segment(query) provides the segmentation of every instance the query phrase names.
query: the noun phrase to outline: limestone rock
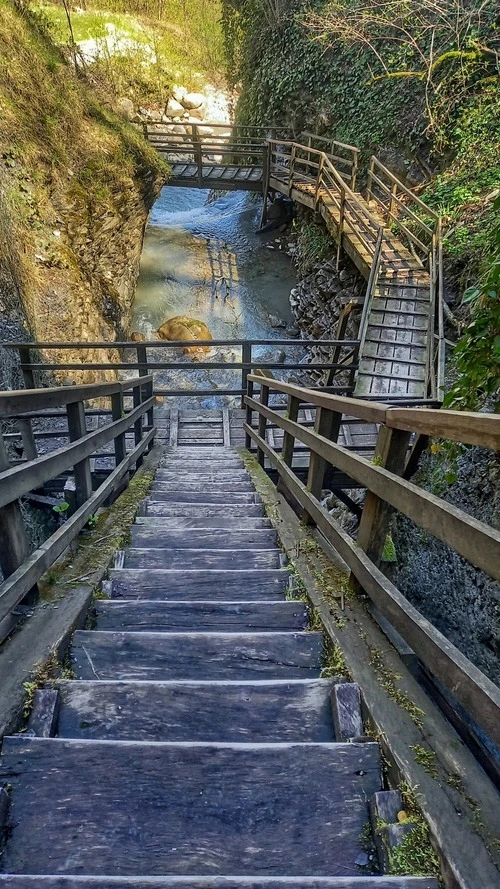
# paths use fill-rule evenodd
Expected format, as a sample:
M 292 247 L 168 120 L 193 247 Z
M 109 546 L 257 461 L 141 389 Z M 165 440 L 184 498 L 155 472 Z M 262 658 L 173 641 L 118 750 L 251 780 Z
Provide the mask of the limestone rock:
M 134 342 L 143 342 L 147 341 L 145 336 L 142 332 L 135 331 L 131 333 L 130 340 Z
M 194 342 L 197 340 L 211 340 L 212 336 L 209 329 L 203 322 L 184 315 L 185 316 L 175 316 L 167 320 L 157 331 L 159 337 L 164 340 L 171 341 Z M 193 359 L 199 359 L 210 350 L 210 346 L 193 346 L 184 348 L 184 354 L 188 355 Z
M 184 108 L 190 110 L 197 109 L 204 105 L 205 101 L 205 96 L 200 93 L 196 93 L 188 93 L 183 96 L 180 101 Z
M 205 118 L 206 114 L 205 106 L 201 105 L 200 107 L 193 109 L 192 108 L 191 115 L 192 117 L 202 122 Z
M 185 109 L 182 104 L 175 99 L 171 97 L 168 101 L 164 112 L 167 117 L 172 118 L 182 117 L 185 113 Z

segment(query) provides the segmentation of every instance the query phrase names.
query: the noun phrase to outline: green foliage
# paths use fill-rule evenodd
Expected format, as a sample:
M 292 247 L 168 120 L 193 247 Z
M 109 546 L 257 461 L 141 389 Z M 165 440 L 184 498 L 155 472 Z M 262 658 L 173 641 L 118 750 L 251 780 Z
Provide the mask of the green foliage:
M 454 355 L 457 379 L 445 397 L 445 406 L 461 409 L 475 409 L 492 402 L 495 410 L 500 411 L 500 218 L 500 196 L 494 202 L 496 218 L 493 228 L 493 240 L 491 253 L 478 284 L 465 292 L 463 300 L 470 308 L 471 320 L 457 344 Z
M 389 563 L 393 563 L 397 561 L 397 557 L 395 545 L 393 540 L 390 534 L 387 534 L 385 542 L 382 557 L 382 561 Z
M 59 514 L 64 514 L 69 508 L 69 503 L 66 501 L 62 501 L 61 503 L 57 504 L 52 507 L 53 511 Z
M 325 227 L 314 222 L 303 221 L 298 228 L 298 232 L 297 243 L 299 260 L 297 265 L 299 277 L 302 277 L 312 270 L 314 265 L 330 256 L 334 249 L 332 239 Z
M 372 153 L 389 156 L 389 164 L 403 180 L 408 167 L 412 174 L 428 180 L 430 167 L 437 172 L 421 196 L 445 215 L 446 248 L 458 276 L 475 275 L 485 252 L 491 245 L 493 210 L 486 197 L 499 184 L 500 121 L 497 74 L 494 55 L 487 58 L 476 46 L 478 38 L 494 36 L 496 4 L 488 0 L 482 14 L 481 34 L 472 28 L 463 47 L 466 55 L 447 54 L 445 44 L 439 66 L 435 69 L 436 87 L 430 96 L 423 78 L 405 77 L 378 80 L 373 76 L 384 72 L 368 45 L 354 40 L 320 39 L 303 24 L 312 12 L 324 17 L 332 5 L 356 8 L 364 5 L 355 0 L 346 0 L 341 4 L 332 4 L 326 0 L 289 0 L 281 6 L 281 16 L 273 23 L 265 13 L 267 0 L 223 0 L 223 24 L 230 50 L 231 80 L 241 82 L 242 91 L 236 114 L 240 123 L 290 126 L 297 135 L 305 128 L 361 147 L 361 167 Z M 415 48 L 392 43 L 388 52 L 389 26 L 377 36 L 374 47 L 382 52 L 389 71 L 416 70 L 420 62 Z M 430 51 L 430 32 L 412 35 L 424 55 Z M 411 4 L 401 4 L 402 14 L 409 16 L 411 29 Z M 449 49 L 455 50 L 451 35 Z M 390 4 L 379 4 L 379 10 Z
M 428 825 L 422 819 L 403 839 L 399 845 L 390 851 L 390 875 L 434 876 L 438 877 L 440 873 L 439 862 L 430 842 L 430 835 Z

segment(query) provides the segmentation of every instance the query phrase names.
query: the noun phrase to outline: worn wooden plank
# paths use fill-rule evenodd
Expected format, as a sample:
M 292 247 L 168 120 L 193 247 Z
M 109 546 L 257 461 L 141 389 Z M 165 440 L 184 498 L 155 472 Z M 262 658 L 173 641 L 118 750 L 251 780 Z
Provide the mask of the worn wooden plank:
M 42 688 L 35 691 L 32 708 L 29 719 L 28 726 L 28 731 L 39 737 L 48 738 L 54 736 L 56 730 L 60 704 L 59 693 L 57 689 L 51 688 Z
M 271 388 L 273 392 L 275 391 L 301 398 L 301 401 L 331 410 L 350 415 L 369 422 L 380 423 L 385 423 L 386 404 L 379 404 L 375 402 L 363 403 L 356 399 L 319 392 L 315 390 L 273 380 Z M 249 375 L 249 379 L 255 383 L 261 383 L 262 379 L 255 375 Z
M 245 632 L 249 631 L 262 632 L 306 629 L 308 622 L 306 606 L 298 601 L 226 602 L 197 600 L 162 602 L 157 600 L 127 601 L 96 601 L 97 629 L 102 630 L 113 630 L 137 632 L 153 632 L 200 631 Z
M 328 697 L 331 686 L 330 680 L 303 680 L 271 681 L 261 680 L 257 682 L 211 682 L 207 681 L 161 682 L 64 682 L 59 685 L 62 704 L 58 728 L 58 737 L 97 740 L 256 742 L 327 742 L 333 740 L 333 726 Z
M 236 518 L 245 517 L 264 517 L 264 510 L 260 504 L 237 504 L 231 503 L 227 504 L 219 503 L 206 504 L 178 502 L 145 501 L 143 515 L 160 517 L 177 516 L 200 518 L 205 517 L 209 518 L 219 516 L 232 516 Z
M 215 504 L 242 505 L 247 504 L 251 505 L 256 503 L 256 494 L 252 491 L 243 490 L 236 489 L 234 492 L 229 489 L 224 490 L 200 490 L 200 488 L 193 490 L 176 489 L 158 490 L 154 486 L 150 493 L 149 498 L 150 503 L 167 503 L 205 505 Z
M 406 430 L 436 437 L 448 439 L 500 451 L 500 416 L 496 414 L 442 410 L 438 411 L 425 408 L 403 408 L 393 407 L 388 412 L 386 422 L 390 428 Z
M 135 526 L 139 525 L 162 531 L 190 529 L 205 530 L 219 530 L 223 529 L 230 530 L 250 530 L 269 529 L 272 525 L 266 517 L 235 517 L 220 515 L 200 517 L 192 516 L 179 516 L 137 516 L 135 522 Z
M 334 684 L 330 697 L 336 741 L 346 741 L 363 735 L 363 723 L 361 713 L 361 698 L 360 689 L 357 683 L 350 683 Z
M 90 631 L 76 631 L 72 648 L 72 661 L 77 677 L 83 679 L 196 679 L 201 675 L 209 679 L 288 678 L 316 678 L 320 667 L 322 648 L 322 637 L 321 633 L 301 632 L 242 633 L 129 633 Z
M 141 878 L 76 876 L 68 877 L 54 876 L 4 875 L 0 874 L 0 886 L 12 889 L 290 889 L 349 889 L 439 889 L 438 882 L 432 878 L 375 876 L 371 877 L 265 877 L 181 877 L 169 876 Z
M 119 598 L 176 600 L 208 598 L 233 601 L 240 599 L 249 601 L 276 598 L 282 600 L 289 583 L 290 573 L 284 569 L 260 569 L 249 571 L 238 569 L 236 566 L 233 570 L 151 569 L 146 572 L 139 569 L 110 569 L 109 574 L 112 584 L 112 598 Z
M 6 871 L 40 873 L 49 871 L 103 874 L 116 871 L 130 875 L 213 874 L 214 869 L 230 874 L 263 875 L 285 870 L 289 874 L 356 874 L 360 832 L 366 820 L 366 800 L 381 787 L 378 744 L 186 744 L 51 740 L 14 737 L 4 741 L 1 778 L 14 786 L 11 819 L 14 826 L 3 864 Z M 40 832 L 40 811 L 44 812 L 48 832 Z M 332 800 L 337 801 L 332 821 Z
M 148 569 L 163 568 L 180 569 L 184 568 L 209 570 L 214 569 L 225 569 L 229 570 L 233 567 L 247 570 L 280 568 L 280 552 L 275 548 L 264 550 L 222 549 L 218 550 L 186 548 L 177 549 L 157 548 L 153 547 L 141 548 L 130 547 L 125 552 L 124 567 Z
M 237 550 L 241 549 L 264 550 L 272 549 L 276 544 L 276 531 L 262 529 L 252 530 L 204 529 L 163 529 L 149 525 L 138 525 L 131 528 L 132 545 L 137 547 L 152 546 L 170 548 L 178 550 L 185 549 L 222 549 Z

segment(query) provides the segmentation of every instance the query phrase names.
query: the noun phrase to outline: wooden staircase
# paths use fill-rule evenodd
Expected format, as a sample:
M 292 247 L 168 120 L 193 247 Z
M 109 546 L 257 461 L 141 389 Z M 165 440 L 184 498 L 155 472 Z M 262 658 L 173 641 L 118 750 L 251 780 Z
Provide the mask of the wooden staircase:
M 293 597 L 292 583 L 273 530 L 240 456 L 232 448 L 169 448 L 132 533 L 131 545 L 119 555 L 104 589 L 110 598 L 96 601 L 95 628 L 76 631 L 70 654 L 75 677 L 39 694 L 28 732 L 4 740 L 0 779 L 10 787 L 8 829 L 0 885 L 19 889 L 287 889 L 438 889 L 434 879 L 369 875 L 359 866 L 360 836 L 368 819 L 368 802 L 381 788 L 379 747 L 376 743 L 335 738 L 331 702 L 334 680 L 321 678 L 323 635 L 309 630 L 306 605 Z M 37 712 L 49 703 L 50 714 Z

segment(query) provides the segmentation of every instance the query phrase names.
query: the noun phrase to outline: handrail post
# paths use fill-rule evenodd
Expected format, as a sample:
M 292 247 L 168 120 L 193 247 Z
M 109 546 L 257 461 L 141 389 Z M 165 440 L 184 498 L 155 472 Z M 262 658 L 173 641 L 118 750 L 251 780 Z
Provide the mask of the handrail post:
M 246 407 L 246 417 L 245 417 L 247 426 L 252 427 L 252 410 L 251 406 L 247 404 Z M 247 398 L 253 398 L 254 386 L 252 381 L 247 378 Z M 249 450 L 251 449 L 252 441 L 251 437 L 247 431 L 245 431 L 245 447 Z
M 378 567 L 382 558 L 391 515 L 393 511 L 392 507 L 368 489 L 364 502 L 360 524 L 357 536 L 357 543 Z M 379 464 L 392 473 L 402 476 L 404 471 L 411 436 L 410 432 L 387 428 L 382 425 L 379 429 L 375 452 L 375 456 L 378 460 Z
M 146 376 L 149 374 L 148 370 L 147 347 L 142 344 L 138 344 L 136 348 L 137 356 L 138 370 L 139 376 Z M 154 424 L 154 408 L 152 407 L 147 413 L 147 424 L 152 428 Z M 147 384 L 147 390 L 148 395 L 146 397 L 152 396 L 154 393 L 154 386 L 152 381 L 151 384 Z
M 75 485 L 75 496 L 77 509 L 82 505 L 92 496 L 92 479 L 90 467 L 90 459 L 87 457 L 74 465 Z M 83 401 L 68 404 L 66 408 L 70 443 L 83 437 L 87 434 L 85 413 Z
M 197 125 L 193 124 L 192 127 L 192 132 L 194 155 L 194 161 L 198 168 L 198 175 L 197 173 L 198 185 L 201 187 L 203 183 L 202 153 L 201 140 Z
M 262 170 L 262 184 L 263 204 L 259 227 L 261 230 L 267 221 L 267 202 L 269 189 L 270 171 L 270 147 L 269 143 L 264 143 L 262 150 L 263 165 Z
M 340 210 L 339 222 L 338 235 L 337 252 L 336 261 L 336 270 L 339 270 L 341 250 L 342 244 L 342 240 L 344 228 L 345 212 L 345 203 L 346 197 L 345 192 L 345 188 L 341 187 Z
M 374 163 L 375 159 L 372 155 L 370 162 L 367 177 L 367 186 L 366 197 L 367 203 L 370 203 L 372 196 L 373 179 L 374 169 Z
M 139 445 L 142 439 L 143 416 L 140 416 L 134 424 L 134 436 L 135 446 Z M 142 386 L 137 386 L 133 388 L 133 404 L 134 408 L 139 407 L 143 400 L 142 393 Z M 141 455 L 136 462 L 136 469 L 139 469 L 143 462 L 143 456 Z
M 0 509 L 0 568 L 5 579 L 12 575 L 26 560 L 30 554 L 30 549 L 28 537 L 19 501 L 15 500 Z M 0 471 L 8 470 L 10 466 L 3 436 L 0 429 Z M 22 601 L 21 604 L 27 606 L 35 604 L 38 598 L 38 588 L 36 583 Z M 0 636 L 4 637 L 4 633 L 0 630 Z
M 351 167 L 351 172 L 350 187 L 352 191 L 355 191 L 356 180 L 357 178 L 359 158 L 358 157 L 358 152 L 355 151 Z
M 314 429 L 315 432 L 331 441 L 337 441 L 340 430 L 342 416 L 341 412 L 333 411 L 325 408 L 317 407 Z M 321 500 L 321 492 L 323 488 L 325 475 L 328 465 L 327 461 L 311 449 L 307 483 L 307 489 L 316 500 Z M 313 518 L 304 509 L 302 517 L 306 524 L 314 524 Z
M 112 421 L 120 420 L 124 414 L 124 403 L 123 392 L 119 391 L 111 396 Z M 121 433 L 114 439 L 115 461 L 115 466 L 118 466 L 126 456 L 126 444 L 125 433 Z
M 27 460 L 37 459 L 38 453 L 32 426 L 32 420 L 27 420 L 19 420 L 17 421 L 21 434 L 24 453 Z M 25 389 L 35 389 L 36 387 L 34 372 L 30 367 L 25 366 L 21 368 Z M 21 365 L 31 365 L 31 359 L 30 346 L 19 347 L 19 352 Z
M 251 341 L 244 341 L 242 345 L 242 380 L 241 387 L 243 391 L 241 399 L 241 408 L 245 408 L 244 394 L 246 390 L 248 397 L 253 397 L 253 383 L 247 380 L 248 376 L 252 371 L 252 345 Z
M 316 181 L 316 185 L 314 203 L 314 208 L 316 212 L 319 201 L 321 184 L 322 184 L 323 172 L 325 154 L 321 152 L 318 169 Z
M 282 458 L 285 464 L 292 469 L 293 466 L 293 457 L 295 445 L 295 438 L 292 433 L 284 430 L 282 449 Z M 301 403 L 301 399 L 295 396 L 289 395 L 287 403 L 287 416 L 290 421 L 297 422 Z M 280 476 L 277 483 L 277 490 L 281 492 L 286 488 Z
M 291 151 L 290 161 L 289 176 L 288 196 L 290 197 L 292 193 L 293 185 L 293 178 L 295 166 L 295 161 L 296 147 L 295 143 L 293 143 Z
M 266 407 L 269 405 L 269 385 L 265 383 L 264 378 L 260 384 L 261 388 L 260 403 Z M 258 436 L 265 441 L 267 422 L 267 418 L 263 415 L 259 413 L 258 424 Z M 259 465 L 264 466 L 265 456 L 264 452 L 258 444 L 257 447 L 257 457 Z
M 388 211 L 388 215 L 389 225 L 392 220 L 396 221 L 396 218 L 394 212 L 395 199 L 397 195 L 397 183 L 394 183 L 391 188 L 390 193 L 390 197 Z

